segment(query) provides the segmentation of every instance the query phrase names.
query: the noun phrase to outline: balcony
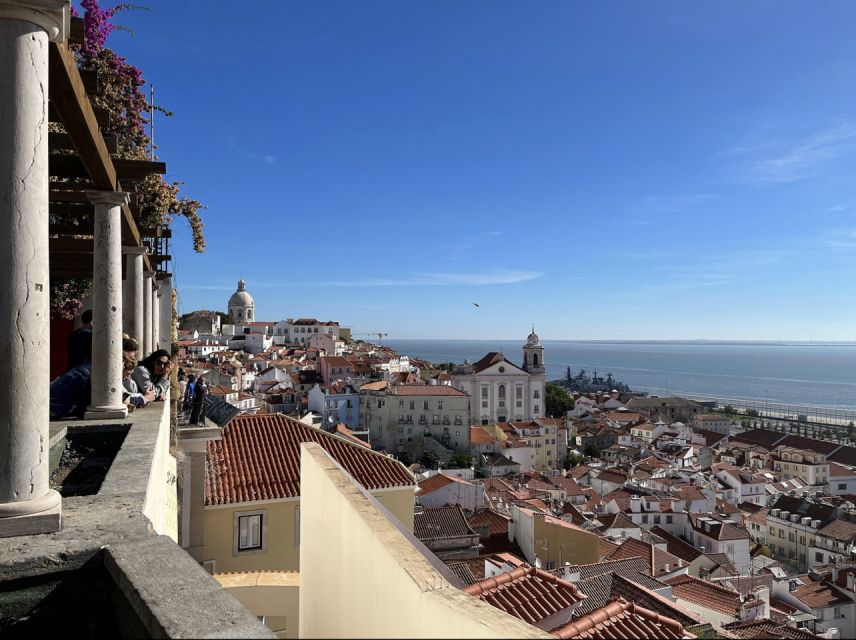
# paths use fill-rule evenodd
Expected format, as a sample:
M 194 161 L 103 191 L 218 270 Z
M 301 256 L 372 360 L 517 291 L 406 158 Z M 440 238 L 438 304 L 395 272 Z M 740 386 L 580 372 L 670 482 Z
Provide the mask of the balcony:
M 0 635 L 44 636 L 201 637 L 220 632 L 232 636 L 276 637 L 220 587 L 178 544 L 176 460 L 169 454 L 170 426 L 169 404 L 158 402 L 133 412 L 125 420 L 55 421 L 50 423 L 50 456 L 53 487 L 63 495 L 61 531 L 52 534 L 0 538 L 0 608 L 3 612 Z

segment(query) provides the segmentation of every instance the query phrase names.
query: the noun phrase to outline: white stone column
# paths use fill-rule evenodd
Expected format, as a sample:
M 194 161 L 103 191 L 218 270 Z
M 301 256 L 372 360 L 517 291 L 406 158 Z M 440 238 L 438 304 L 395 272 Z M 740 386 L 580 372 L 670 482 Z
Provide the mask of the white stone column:
M 127 417 L 127 408 L 122 401 L 123 390 L 122 379 L 122 338 L 121 223 L 121 206 L 129 202 L 129 194 L 125 192 L 99 191 L 87 191 L 87 198 L 95 205 L 94 222 L 93 300 L 93 316 L 91 394 L 91 403 L 85 414 L 85 419 L 117 419 Z
M 0 379 L 0 536 L 7 537 L 59 531 L 61 523 L 61 496 L 49 487 L 49 331 L 48 168 L 48 40 L 64 40 L 68 34 L 69 10 L 67 2 L 37 0 L 11 2 L 0 0 L 0 274 L 0 360 L 4 369 Z
M 164 276 L 158 286 L 158 290 L 160 297 L 160 328 L 159 332 L 160 340 L 160 348 L 164 349 L 171 352 L 172 346 L 172 311 L 173 309 L 171 276 Z
M 146 251 L 144 247 L 131 246 L 122 248 L 126 256 L 126 269 L 124 306 L 123 313 L 125 331 L 138 341 L 137 359 L 142 360 L 143 356 L 143 257 Z
M 144 358 L 149 356 L 153 352 L 152 337 L 152 303 L 153 281 L 154 271 L 145 271 L 143 282 L 143 334 L 141 342 L 143 346 Z
M 160 335 L 160 298 L 158 286 L 156 280 L 153 281 L 152 304 L 152 346 L 153 350 L 159 349 Z

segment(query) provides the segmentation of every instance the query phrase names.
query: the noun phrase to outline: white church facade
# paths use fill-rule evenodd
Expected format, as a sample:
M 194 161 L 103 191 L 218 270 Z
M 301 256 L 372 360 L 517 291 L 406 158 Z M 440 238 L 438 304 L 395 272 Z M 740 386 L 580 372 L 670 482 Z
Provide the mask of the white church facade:
M 523 362 L 521 367 L 508 360 L 502 352 L 491 352 L 472 365 L 466 364 L 456 368 L 452 376 L 452 386 L 469 394 L 471 399 L 471 418 L 474 423 L 489 424 L 496 422 L 520 421 L 543 417 L 545 409 L 545 395 L 546 373 L 544 365 L 544 349 L 534 328 L 523 348 Z

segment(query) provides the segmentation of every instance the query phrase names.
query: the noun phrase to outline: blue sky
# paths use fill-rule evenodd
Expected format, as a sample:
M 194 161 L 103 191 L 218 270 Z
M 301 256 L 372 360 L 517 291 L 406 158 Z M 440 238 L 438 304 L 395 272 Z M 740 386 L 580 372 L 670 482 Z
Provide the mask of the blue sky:
M 137 34 L 114 33 L 109 44 L 141 68 L 174 118 L 157 120 L 156 138 L 171 179 L 186 180 L 185 193 L 205 202 L 206 253 L 193 254 L 185 223 L 176 224 L 173 252 L 182 310 L 223 307 L 242 274 L 263 319 L 308 316 L 337 320 L 360 334 L 383 330 L 394 338 L 519 338 L 535 323 L 542 337 L 561 339 L 745 339 L 854 340 L 856 234 L 856 2 L 507 2 L 496 0 L 445 1 L 151 2 L 149 11 L 124 11 L 116 20 Z

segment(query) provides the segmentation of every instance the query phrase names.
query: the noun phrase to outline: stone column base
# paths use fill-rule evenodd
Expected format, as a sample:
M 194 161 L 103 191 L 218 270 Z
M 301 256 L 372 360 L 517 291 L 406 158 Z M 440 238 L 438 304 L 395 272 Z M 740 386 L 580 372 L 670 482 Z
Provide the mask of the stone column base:
M 126 405 L 122 404 L 117 406 L 88 406 L 84 416 L 84 420 L 118 419 L 123 419 L 127 417 L 128 413 L 128 409 Z
M 11 537 L 59 532 L 61 528 L 61 496 L 56 490 L 50 490 L 43 498 L 13 503 L 0 504 L 0 537 Z

